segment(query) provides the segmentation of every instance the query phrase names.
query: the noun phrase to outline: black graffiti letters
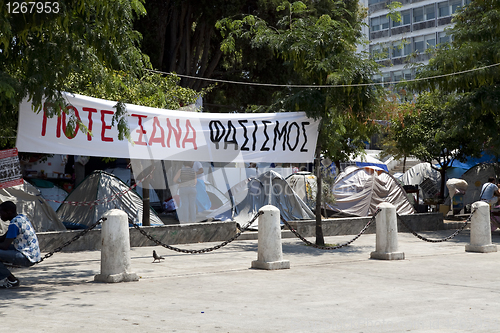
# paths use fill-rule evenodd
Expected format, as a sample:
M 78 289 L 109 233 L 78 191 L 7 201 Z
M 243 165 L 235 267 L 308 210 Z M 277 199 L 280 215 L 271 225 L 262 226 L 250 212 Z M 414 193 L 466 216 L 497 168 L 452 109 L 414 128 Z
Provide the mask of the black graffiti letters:
M 276 148 L 277 139 L 278 140 L 282 140 L 283 137 L 282 149 L 285 150 L 286 141 L 286 137 L 288 121 L 284 124 L 281 131 L 279 129 L 279 123 L 280 122 L 276 121 L 276 125 L 274 129 L 274 135 L 273 150 L 277 149 Z
M 290 124 L 289 129 L 287 135 L 287 142 L 288 148 L 292 151 L 294 151 L 296 148 L 299 142 L 299 126 L 297 125 L 298 124 L 294 122 Z M 296 129 L 294 134 L 295 138 L 295 144 L 293 145 L 293 149 L 292 146 L 289 144 L 293 141 L 290 140 L 290 134 L 293 134 L 294 130 L 293 132 L 293 128 L 297 128 Z
M 273 123 L 270 121 L 263 120 L 262 122 L 264 126 L 264 134 L 266 139 L 262 146 L 260 150 L 263 151 L 269 151 L 270 149 L 270 148 L 266 146 L 267 142 L 269 141 L 269 137 L 267 133 L 267 124 L 269 123 Z
M 227 146 L 229 143 L 234 144 L 235 150 L 238 150 L 238 143 L 236 139 L 236 129 L 233 125 L 231 121 L 229 119 L 228 124 L 228 132 L 224 140 L 225 144 L 224 149 L 227 149 Z M 231 134 L 232 132 L 232 139 L 228 139 Z
M 243 124 L 248 122 L 248 120 L 238 120 L 238 122 L 242 128 L 243 130 L 243 136 L 245 140 L 242 146 L 241 145 L 241 150 L 244 151 L 248 151 L 251 149 L 245 145 L 249 142 L 249 140 L 247 134 L 247 130 L 245 125 Z
M 210 134 L 210 140 L 215 144 L 217 149 L 219 149 L 219 145 L 220 139 L 221 141 L 224 136 L 225 132 L 225 128 L 221 121 L 216 120 L 212 120 L 209 124 Z M 214 129 L 215 126 L 215 131 Z
M 216 149 L 227 149 L 231 145 L 235 150 L 248 151 L 294 151 L 298 149 L 301 152 L 308 152 L 307 145 L 308 141 L 307 134 L 307 127 L 311 122 L 304 122 L 288 121 L 281 123 L 278 121 L 262 120 L 258 121 L 254 120 L 250 121 L 245 119 L 224 121 L 218 120 L 213 120 L 209 121 L 210 140 L 215 146 Z
M 307 143 L 307 139 L 306 130 L 305 126 L 311 124 L 308 122 L 301 122 L 302 126 L 304 141 L 303 145 L 301 147 L 300 151 L 302 152 L 306 152 L 309 151 L 305 148 L 304 148 Z

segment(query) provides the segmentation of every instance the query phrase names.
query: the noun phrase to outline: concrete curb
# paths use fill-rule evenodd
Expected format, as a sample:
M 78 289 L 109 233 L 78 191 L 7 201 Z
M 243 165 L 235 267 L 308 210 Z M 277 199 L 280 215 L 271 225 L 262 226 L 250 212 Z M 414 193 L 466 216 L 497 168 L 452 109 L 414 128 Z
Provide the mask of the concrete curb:
M 238 231 L 235 222 L 208 222 L 201 223 L 144 227 L 144 230 L 154 238 L 168 245 L 213 242 L 222 242 L 230 239 L 235 236 Z M 356 217 L 350 218 L 326 219 L 322 221 L 323 232 L 324 236 L 355 235 L 368 223 L 371 217 Z M 439 213 L 413 214 L 399 217 L 407 223 L 416 231 L 432 231 L 448 229 L 448 224 L 443 222 L 443 215 Z M 58 232 L 42 232 L 37 234 L 42 252 L 49 252 L 60 246 L 82 232 L 81 230 L 73 230 Z M 101 236 L 100 229 L 95 229 L 90 231 L 84 236 L 63 249 L 65 252 L 78 251 L 101 250 Z M 315 220 L 306 220 L 304 221 L 290 221 L 290 225 L 304 237 L 315 237 Z M 130 228 L 130 247 L 153 246 L 157 245 L 143 235 L 135 228 Z M 240 236 L 239 240 L 256 240 L 259 232 L 253 231 L 247 231 Z M 285 228 L 282 232 L 282 238 L 292 238 L 296 236 Z M 398 223 L 398 231 L 403 232 L 409 232 L 405 227 Z M 374 224 L 367 229 L 366 233 L 376 233 Z M 456 224 L 464 225 L 460 221 Z

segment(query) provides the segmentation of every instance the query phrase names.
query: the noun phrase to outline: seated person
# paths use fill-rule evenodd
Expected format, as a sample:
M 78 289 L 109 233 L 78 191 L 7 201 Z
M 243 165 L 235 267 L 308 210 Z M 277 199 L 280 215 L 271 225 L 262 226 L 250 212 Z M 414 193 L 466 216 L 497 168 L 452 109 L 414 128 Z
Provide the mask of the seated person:
M 170 216 L 175 217 L 175 219 L 178 219 L 177 212 L 177 204 L 175 199 L 171 196 L 163 202 L 163 214 Z
M 176 211 L 177 207 L 174 199 L 172 198 L 174 197 L 169 197 L 169 198 L 165 200 L 163 204 L 163 208 L 165 213 L 172 213 Z
M 0 288 L 11 288 L 20 286 L 19 280 L 7 268 L 3 263 L 9 263 L 20 266 L 29 267 L 41 260 L 40 250 L 38 240 L 34 230 L 28 218 L 23 214 L 17 214 L 16 205 L 11 201 L 7 201 L 0 204 L 0 218 L 4 221 L 10 221 L 7 232 L 0 240 Z

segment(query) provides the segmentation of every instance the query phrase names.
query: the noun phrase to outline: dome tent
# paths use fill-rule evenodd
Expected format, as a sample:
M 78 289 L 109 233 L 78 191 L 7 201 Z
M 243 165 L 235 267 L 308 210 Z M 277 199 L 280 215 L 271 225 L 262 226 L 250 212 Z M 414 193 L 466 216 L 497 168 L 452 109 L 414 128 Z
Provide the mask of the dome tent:
M 46 200 L 48 204 L 52 207 L 55 212 L 60 205 L 65 199 L 68 195 L 68 192 L 54 184 L 53 182 L 47 180 L 41 179 L 29 179 L 30 183 L 32 183 L 42 195 Z
M 410 186 L 419 185 L 419 198 L 422 200 L 430 198 L 430 193 L 438 191 L 439 185 L 441 181 L 441 177 L 440 173 L 436 170 L 432 168 L 431 164 L 426 162 L 422 162 L 413 166 L 406 171 L 401 178 L 403 185 L 412 185 Z
M 317 183 L 316 176 L 309 172 L 300 171 L 292 174 L 287 177 L 286 181 L 299 197 L 307 204 L 309 208 L 313 209 L 315 205 L 315 201 L 317 189 Z
M 487 183 L 489 177 L 495 177 L 495 169 L 500 167 L 498 164 L 490 163 L 480 163 L 467 170 L 460 178 L 464 180 L 468 183 L 468 187 L 463 197 L 463 204 L 466 205 L 479 201 L 483 184 Z
M 373 215 L 376 211 L 378 205 L 383 202 L 387 202 L 393 204 L 396 208 L 396 212 L 401 215 L 412 214 L 416 212 L 408 200 L 405 192 L 403 188 L 390 174 L 379 168 L 375 167 L 365 167 L 361 168 L 353 167 L 349 167 L 337 177 L 332 190 L 336 200 L 334 204 L 330 206 L 333 210 L 356 216 L 366 216 Z
M 314 219 L 314 214 L 292 189 L 281 175 L 271 170 L 261 174 L 257 177 L 252 177 L 240 182 L 231 188 L 232 199 L 223 205 L 218 209 L 209 214 L 206 218 L 225 221 L 235 221 L 242 226 L 248 223 L 262 207 L 269 204 L 278 208 L 282 217 L 286 220 L 291 220 Z M 252 224 L 252 228 L 257 226 L 257 220 Z
M 64 203 L 57 209 L 57 214 L 63 223 L 67 225 L 79 225 L 88 227 L 96 222 L 108 211 L 112 209 L 119 209 L 127 213 L 129 221 L 139 224 L 142 223 L 143 206 L 141 197 L 134 190 L 129 190 L 129 186 L 115 176 L 103 171 L 97 170 L 84 179 L 69 195 Z M 163 225 L 163 223 L 154 211 L 150 209 L 150 217 L 151 225 Z M 96 203 L 92 205 L 74 205 L 70 203 Z
M 0 202 L 11 201 L 15 203 L 17 207 L 17 212 L 26 215 L 32 224 L 36 232 L 55 231 L 62 231 L 67 229 L 65 227 L 61 222 L 56 213 L 43 197 L 41 193 L 34 186 L 23 180 L 23 184 L 0 189 Z

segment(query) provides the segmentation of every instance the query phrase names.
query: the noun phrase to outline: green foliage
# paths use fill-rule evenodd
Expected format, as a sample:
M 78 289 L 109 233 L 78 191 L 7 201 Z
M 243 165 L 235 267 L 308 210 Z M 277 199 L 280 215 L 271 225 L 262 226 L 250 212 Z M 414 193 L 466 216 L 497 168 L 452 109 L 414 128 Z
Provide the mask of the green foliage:
M 399 94 L 393 93 L 390 97 L 384 101 L 382 107 L 386 112 L 384 119 L 387 121 L 388 125 L 382 130 L 382 150 L 381 157 L 392 156 L 397 160 L 404 159 L 412 155 L 412 142 L 415 140 L 397 140 L 396 135 L 401 133 L 395 131 L 394 129 L 401 130 L 399 126 L 404 126 L 404 118 L 412 114 L 415 110 L 415 106 L 413 102 L 407 102 L 401 103 Z
M 84 72 L 84 75 L 76 74 L 72 74 L 68 79 L 65 89 L 69 91 L 99 98 L 119 101 L 123 103 L 129 103 L 158 108 L 177 109 L 185 105 L 193 103 L 200 94 L 190 89 L 178 86 L 179 78 L 173 75 L 165 76 L 151 72 L 145 72 L 140 76 L 136 76 L 128 74 L 122 71 L 106 70 L 102 72 L 93 72 L 91 77 Z
M 395 22 L 401 22 L 401 13 L 398 11 L 402 6 L 401 2 L 395 1 L 392 2 L 387 4 L 387 8 L 389 11 L 388 15 L 394 23 Z
M 106 69 L 122 70 L 132 75 L 142 75 L 143 66 L 149 66 L 148 59 L 140 51 L 138 47 L 141 36 L 132 26 L 133 20 L 139 15 L 145 14 L 141 0 L 117 0 L 113 1 L 93 0 L 81 0 L 75 1 L 59 0 L 59 12 L 44 13 L 30 12 L 23 14 L 11 14 L 3 0 L 0 4 L 0 111 L 3 123 L 1 146 L 12 146 L 16 128 L 18 103 L 27 96 L 32 102 L 36 112 L 41 112 L 42 98 L 53 102 L 46 112 L 52 115 L 59 113 L 64 102 L 60 93 L 66 85 L 68 78 L 75 73 L 85 73 L 92 78 L 96 69 L 104 74 Z
M 255 17 L 239 19 L 227 18 L 219 21 L 218 26 L 228 42 L 222 45 L 225 52 L 240 52 L 239 45 L 251 44 L 252 49 L 269 50 L 275 55 L 285 75 L 279 77 L 289 85 L 348 85 L 341 88 L 296 88 L 276 89 L 270 106 L 262 106 L 250 109 L 266 111 L 305 111 L 310 118 L 321 119 L 316 154 L 316 167 L 319 171 L 319 153 L 336 161 L 347 159 L 352 152 L 358 152 L 364 148 L 364 142 L 374 130 L 373 123 L 368 120 L 376 109 L 378 94 L 377 89 L 364 84 L 369 83 L 378 66 L 364 54 L 356 52 L 357 44 L 361 38 L 362 14 L 357 0 L 337 1 L 321 0 L 319 1 L 299 1 L 293 2 L 283 1 L 277 8 L 276 20 L 270 21 Z M 316 202 L 316 243 L 321 246 L 324 242 L 321 226 L 322 175 L 317 171 L 318 183 Z
M 453 36 L 453 41 L 449 48 L 440 49 L 434 58 L 430 60 L 429 65 L 424 67 L 419 76 L 424 77 L 448 74 L 500 63 L 500 3 L 495 0 L 480 0 L 472 2 L 454 16 L 453 21 L 455 25 L 447 32 Z M 471 92 L 481 87 L 499 83 L 500 67 L 496 67 L 471 72 L 459 75 L 448 76 L 420 82 L 416 87 L 422 89 L 439 87 L 442 92 Z
M 455 107 L 450 110 L 450 116 L 456 124 L 474 128 L 483 139 L 485 144 L 483 149 L 487 149 L 498 156 L 500 152 L 500 143 L 498 139 L 500 111 L 500 45 L 500 2 L 496 0 L 475 0 L 458 12 L 453 18 L 454 26 L 447 32 L 454 37 L 450 46 L 435 50 L 435 57 L 430 60 L 428 65 L 421 68 L 418 78 L 439 76 L 430 80 L 424 80 L 413 83 L 410 87 L 419 91 L 433 91 L 437 89 L 444 94 L 453 94 L 456 100 Z M 448 75 L 462 71 L 466 72 L 458 75 Z M 473 70 L 486 66 L 490 67 L 478 70 Z
M 458 160 L 464 162 L 467 156 L 478 157 L 484 146 L 483 136 L 470 124 L 459 122 L 455 116 L 459 107 L 460 99 L 454 94 L 443 95 L 435 91 L 428 93 L 422 93 L 418 98 L 417 103 L 413 105 L 408 103 L 401 105 L 399 115 L 392 119 L 390 129 L 391 137 L 396 143 L 396 147 L 408 155 L 412 155 L 423 161 L 433 164 L 436 163 L 440 165 L 439 169 L 442 175 L 441 193 L 444 193 L 445 172 L 450 167 L 454 160 Z
M 249 21 L 247 17 L 237 20 L 228 18 L 217 22 L 228 43 L 223 46 L 225 51 L 238 51 L 231 48 L 241 40 L 249 40 L 253 48 L 262 49 L 271 49 L 281 62 L 291 70 L 287 80 L 288 84 L 331 85 L 353 85 L 343 88 L 293 88 L 276 91 L 271 106 L 257 108 L 261 110 L 280 111 L 305 111 L 310 117 L 321 118 L 321 123 L 318 144 L 319 150 L 334 160 L 346 160 L 350 154 L 363 149 L 364 143 L 376 129 L 373 122 L 368 120 L 376 110 L 379 91 L 374 87 L 354 85 L 369 83 L 376 70 L 376 64 L 364 54 L 356 52 L 356 44 L 361 36 L 361 12 L 357 1 L 337 2 L 333 1 L 309 2 L 284 2 L 278 7 L 279 15 L 275 23 L 254 17 Z
M 178 86 L 179 78 L 171 75 L 164 76 L 150 72 L 146 72 L 140 78 L 120 71 L 106 70 L 102 71 L 95 71 L 93 75 L 81 74 L 73 74 L 69 77 L 64 90 L 92 97 L 118 101 L 115 107 L 116 111 L 112 120 L 112 127 L 116 124 L 119 131 L 119 139 L 122 140 L 129 134 L 125 117 L 126 113 L 125 103 L 165 109 L 178 109 L 186 105 L 195 103 L 196 99 L 203 94 L 187 88 Z

